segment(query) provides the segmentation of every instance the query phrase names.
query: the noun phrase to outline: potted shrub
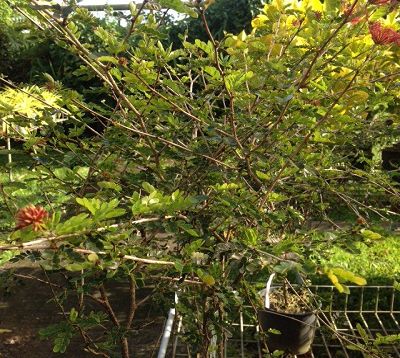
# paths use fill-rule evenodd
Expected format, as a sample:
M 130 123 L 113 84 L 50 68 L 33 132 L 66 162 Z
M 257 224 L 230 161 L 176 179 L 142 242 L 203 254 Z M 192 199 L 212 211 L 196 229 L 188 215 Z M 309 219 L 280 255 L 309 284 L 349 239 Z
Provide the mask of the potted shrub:
M 32 1 L 6 0 L 20 14 L 25 14 L 38 30 L 29 29 L 26 36 L 45 39 L 72 58 L 67 71 L 50 69 L 42 85 L 17 86 L 5 78 L 0 78 L 1 85 L 0 100 L 0 114 L 4 124 L 33 128 L 42 123 L 50 124 L 36 130 L 6 133 L 21 142 L 28 163 L 16 161 L 2 166 L 0 182 L 0 251 L 0 264 L 30 257 L 47 270 L 71 270 L 69 291 L 80 299 L 75 310 L 56 299 L 64 321 L 47 333 L 54 338 L 56 352 L 65 350 L 73 335 L 82 336 L 87 349 L 104 356 L 120 354 L 125 358 L 130 356 L 129 350 L 137 309 L 136 288 L 157 283 L 154 295 L 167 297 L 184 283 L 180 303 L 187 340 L 205 358 L 216 352 L 223 357 L 227 316 L 237 314 L 237 306 L 257 293 L 247 289 L 254 277 L 275 270 L 283 252 L 296 252 L 305 271 L 314 259 L 313 273 L 324 273 L 341 292 L 347 292 L 342 280 L 363 284 L 363 280 L 340 268 L 330 267 L 315 255 L 326 256 L 333 245 L 352 249 L 356 240 L 374 240 L 381 236 L 357 225 L 348 232 L 314 234 L 314 222 L 336 223 L 338 214 L 356 214 L 360 225 L 372 215 L 393 217 L 386 204 L 399 193 L 389 176 L 374 166 L 376 161 L 365 158 L 362 149 L 398 140 L 398 131 L 389 132 L 398 124 L 398 63 L 400 36 L 393 6 L 373 10 L 387 1 L 271 1 L 252 22 L 252 31 L 214 39 L 207 22 L 210 1 L 155 0 L 163 14 L 145 0 L 139 8 L 131 4 L 129 19 L 121 18 L 122 27 L 98 20 L 79 7 L 62 20 L 57 9 L 46 6 L 32 9 Z M 176 49 L 165 41 L 169 26 L 164 17 L 169 7 L 179 12 L 197 15 L 209 38 L 190 42 L 182 35 L 182 46 Z M 110 308 L 106 284 L 114 278 L 129 283 L 130 310 L 125 324 Z M 83 303 L 94 298 L 102 305 L 98 316 L 93 317 Z M 104 341 L 88 339 L 92 324 L 105 330 Z M 354 161 L 368 162 L 361 168 L 356 167 Z M 103 326 L 103 312 L 108 321 L 110 326 Z M 63 122 L 57 121 L 56 114 L 68 119 Z
M 308 353 L 314 338 L 316 328 L 317 318 L 316 312 L 312 307 L 309 292 L 303 286 L 298 290 L 294 290 L 292 285 L 288 288 L 285 280 L 282 287 L 271 290 L 271 284 L 275 274 L 273 273 L 269 279 L 264 293 L 265 295 L 264 308 L 258 311 L 258 318 L 260 327 L 262 332 L 266 333 L 266 342 L 268 349 L 272 352 L 277 350 L 282 351 L 296 355 Z

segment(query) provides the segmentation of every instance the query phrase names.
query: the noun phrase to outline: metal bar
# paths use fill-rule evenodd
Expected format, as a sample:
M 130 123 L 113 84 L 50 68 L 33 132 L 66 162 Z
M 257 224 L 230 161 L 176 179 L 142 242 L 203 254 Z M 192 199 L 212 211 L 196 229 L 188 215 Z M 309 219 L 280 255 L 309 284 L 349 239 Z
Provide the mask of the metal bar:
M 379 313 L 384 313 L 388 314 L 393 313 L 400 314 L 400 311 L 393 311 L 393 312 L 389 310 L 380 310 Z M 373 314 L 377 312 L 378 311 L 372 310 L 363 310 L 363 313 L 371 313 Z M 358 313 L 361 311 L 357 310 L 347 310 L 347 313 Z M 332 313 L 340 313 L 344 311 L 337 310 L 333 310 Z
M 333 291 L 334 287 L 332 285 L 330 288 L 331 292 L 329 310 L 329 314 L 330 320 L 329 320 L 332 324 L 336 332 L 340 330 L 337 326 L 334 318 L 332 314 L 333 296 Z M 346 357 L 346 358 L 350 358 L 346 350 L 340 337 L 337 337 L 344 353 Z
M 379 300 L 380 288 L 378 287 L 376 291 L 377 292 L 376 296 L 375 307 L 375 313 L 377 313 L 379 305 Z
M 259 358 L 262 358 L 262 350 L 260 342 L 260 339 L 258 339 L 257 342 L 257 346 Z M 259 327 L 260 326 L 256 325 L 256 336 L 258 337 L 260 336 Z
M 324 335 L 321 333 L 321 337 L 323 345 L 327 353 L 329 358 L 332 358 L 327 342 Z M 317 321 L 317 325 L 320 332 L 321 332 L 321 327 L 320 317 L 318 317 Z M 317 296 L 320 287 L 319 286 L 315 286 L 315 293 Z M 311 349 L 312 355 L 313 358 L 314 356 L 313 351 Z M 326 318 L 325 314 L 324 313 L 324 318 Z
M 400 330 L 400 326 L 399 323 L 394 315 L 394 314 L 396 311 L 394 310 L 395 296 L 395 289 L 393 286 L 392 290 L 391 301 L 390 316 L 392 317 L 393 321 L 398 329 Z
M 394 311 L 393 307 L 394 309 L 395 294 L 395 290 L 393 286 L 392 291 L 391 300 L 390 311 L 392 312 Z
M 388 335 L 388 332 L 381 319 L 378 313 L 382 313 L 380 312 L 378 312 L 379 305 L 380 287 L 378 287 L 377 290 L 376 304 L 375 308 L 376 310 L 375 315 L 385 335 Z M 395 345 L 392 345 L 393 349 L 396 353 L 399 358 L 400 356 L 400 354 L 398 350 Z
M 369 327 L 367 322 L 364 317 L 363 312 L 360 312 L 360 316 L 363 323 L 366 329 L 369 333 L 370 336 L 373 336 L 373 334 Z
M 332 358 L 329 348 L 324 335 L 322 334 L 321 333 L 321 338 L 323 343 L 323 347 L 324 347 L 327 353 L 329 358 Z M 319 320 L 318 318 L 317 324 L 320 329 L 321 327 L 321 325 Z M 313 355 L 312 355 L 313 357 L 315 356 Z
M 382 331 L 386 334 L 384 335 L 388 335 L 388 330 L 387 332 L 386 328 L 383 323 L 379 316 L 378 312 L 376 313 L 375 314 L 375 315 L 382 329 Z M 398 350 L 395 345 L 392 345 L 393 349 L 396 353 L 397 357 L 400 357 L 400 354 Z
M 339 336 L 337 336 L 338 342 L 339 340 L 340 345 L 342 348 L 343 353 L 345 354 L 346 358 L 350 358 L 347 351 L 344 346 L 342 341 Z M 332 314 L 330 314 L 330 320 L 333 325 L 335 329 L 335 331 L 339 332 L 340 331 L 344 329 L 339 329 L 336 324 L 335 320 Z
M 392 317 L 393 321 L 399 330 L 400 330 L 400 326 L 397 320 L 396 319 L 396 318 L 393 313 L 390 313 L 391 317 Z
M 364 286 L 362 286 L 361 290 L 360 305 L 360 312 L 364 311 L 363 310 L 364 296 Z
M 373 335 L 364 316 L 363 312 L 364 300 L 364 288 L 363 285 L 361 289 L 360 304 L 360 310 L 359 314 L 362 321 L 366 330 L 367 330 L 370 336 L 374 336 Z

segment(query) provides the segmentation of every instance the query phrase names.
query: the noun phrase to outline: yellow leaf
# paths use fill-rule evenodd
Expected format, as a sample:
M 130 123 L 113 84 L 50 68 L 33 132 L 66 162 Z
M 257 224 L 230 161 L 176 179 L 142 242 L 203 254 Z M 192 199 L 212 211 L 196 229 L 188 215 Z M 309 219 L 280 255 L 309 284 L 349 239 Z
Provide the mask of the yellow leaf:
M 367 229 L 363 229 L 360 231 L 362 236 L 366 239 L 375 240 L 381 239 L 383 237 L 380 234 Z
M 264 25 L 264 24 L 268 19 L 268 17 L 264 15 L 260 14 L 262 15 L 259 15 L 255 18 L 252 20 L 251 24 L 253 29 L 255 29 Z
M 215 280 L 211 275 L 207 274 L 206 274 L 202 276 L 201 279 L 205 284 L 209 286 L 213 286 L 215 284 Z
M 342 268 L 332 268 L 331 271 L 333 274 L 338 276 L 342 279 L 346 281 L 349 281 L 358 285 L 364 285 L 367 283 L 365 279 L 361 277 L 356 275 L 353 273 Z

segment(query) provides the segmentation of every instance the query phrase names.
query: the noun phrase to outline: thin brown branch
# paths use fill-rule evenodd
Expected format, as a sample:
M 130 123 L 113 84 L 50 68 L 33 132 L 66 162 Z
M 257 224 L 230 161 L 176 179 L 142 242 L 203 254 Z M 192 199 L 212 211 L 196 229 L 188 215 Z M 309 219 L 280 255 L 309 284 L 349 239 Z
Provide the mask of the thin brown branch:
M 101 302 L 106 310 L 111 320 L 115 326 L 119 328 L 120 326 L 120 322 L 119 322 L 115 313 L 108 299 L 107 294 L 107 293 L 103 284 L 102 283 L 99 287 L 99 292 L 102 300 L 97 302 Z
M 43 283 L 48 285 L 57 287 L 58 288 L 62 288 L 62 286 L 55 284 L 50 281 L 41 279 L 37 277 L 32 275 L 28 275 L 13 273 L 12 275 L 16 277 L 33 280 Z
M 124 223 L 119 223 L 106 226 L 95 229 L 86 230 L 69 234 L 61 235 L 56 235 L 45 237 L 40 238 L 27 242 L 19 244 L 7 245 L 0 246 L 0 251 L 9 250 L 26 250 L 33 249 L 40 247 L 41 248 L 50 247 L 51 242 L 63 240 L 87 234 L 93 232 L 103 232 L 110 229 L 123 227 L 124 226 L 136 225 L 145 223 L 152 222 L 177 218 L 177 216 L 163 216 L 165 217 L 160 217 L 144 218 Z
M 129 304 L 128 313 L 127 317 L 128 317 L 126 325 L 126 330 L 130 329 L 132 325 L 137 306 L 136 301 L 136 283 L 132 275 L 132 274 L 128 277 L 129 283 Z
M 134 31 L 134 28 L 137 20 L 140 15 L 144 9 L 149 0 L 143 0 L 143 1 L 141 4 L 134 17 L 130 20 L 131 24 L 129 29 L 123 41 L 123 43 L 126 43 Z
M 120 329 L 121 325 L 108 299 L 107 294 L 107 293 L 103 284 L 102 283 L 99 287 L 99 291 L 101 296 L 101 301 L 104 308 L 105 308 L 108 315 L 116 328 Z M 128 339 L 123 335 L 120 339 L 121 345 L 121 349 L 122 357 L 125 358 L 129 358 L 130 356 L 129 352 Z

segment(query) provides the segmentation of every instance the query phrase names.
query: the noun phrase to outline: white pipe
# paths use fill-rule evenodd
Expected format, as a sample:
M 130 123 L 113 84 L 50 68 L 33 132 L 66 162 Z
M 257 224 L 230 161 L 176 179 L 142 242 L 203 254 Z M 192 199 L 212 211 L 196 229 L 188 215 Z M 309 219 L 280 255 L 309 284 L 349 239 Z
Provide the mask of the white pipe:
M 168 318 L 165 326 L 163 335 L 158 353 L 157 358 L 165 358 L 167 351 L 169 341 L 171 334 L 176 311 L 174 307 L 169 310 Z
M 11 142 L 10 137 L 7 136 L 7 142 L 8 158 L 8 162 L 10 165 L 12 164 L 11 144 Z M 12 170 L 12 166 L 11 166 L 9 168 L 9 179 L 12 183 L 13 179 Z M 8 136 L 8 133 L 7 134 Z
M 176 312 L 176 308 L 171 308 L 169 311 L 168 318 L 164 328 L 164 330 L 158 353 L 157 358 L 165 358 L 167 352 L 169 341 L 171 334 Z M 176 305 L 178 301 L 178 297 L 176 293 L 175 292 L 175 303 Z

